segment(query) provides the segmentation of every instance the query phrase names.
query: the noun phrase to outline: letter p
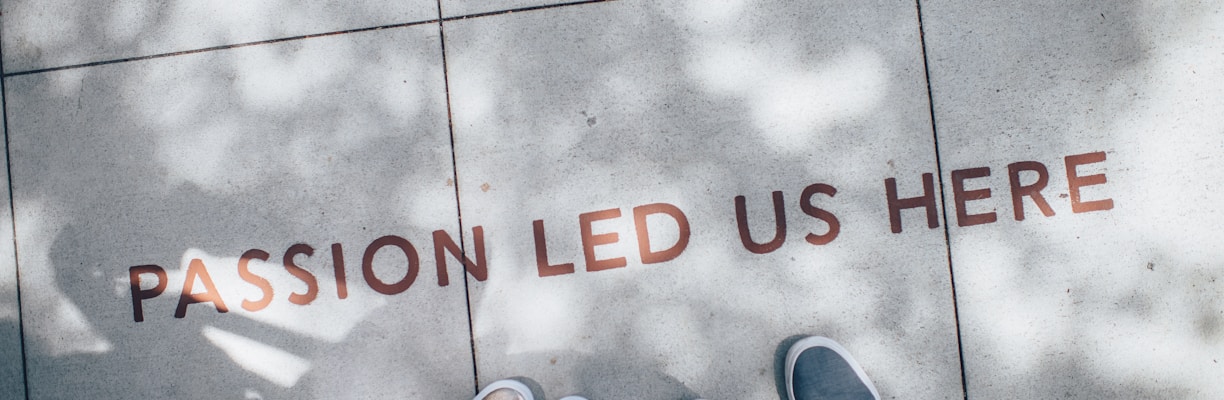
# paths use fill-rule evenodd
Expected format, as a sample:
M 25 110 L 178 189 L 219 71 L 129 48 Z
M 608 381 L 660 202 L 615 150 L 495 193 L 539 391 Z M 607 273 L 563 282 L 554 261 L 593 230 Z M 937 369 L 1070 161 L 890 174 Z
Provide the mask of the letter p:
M 129 275 L 134 317 L 135 322 L 141 322 L 144 320 L 142 307 L 142 300 L 152 298 L 162 294 L 167 287 L 167 275 L 165 271 L 162 267 L 155 265 L 142 265 L 140 266 L 134 266 L 129 269 Z M 148 289 L 143 289 L 141 283 L 141 274 L 155 274 L 158 280 L 155 287 Z

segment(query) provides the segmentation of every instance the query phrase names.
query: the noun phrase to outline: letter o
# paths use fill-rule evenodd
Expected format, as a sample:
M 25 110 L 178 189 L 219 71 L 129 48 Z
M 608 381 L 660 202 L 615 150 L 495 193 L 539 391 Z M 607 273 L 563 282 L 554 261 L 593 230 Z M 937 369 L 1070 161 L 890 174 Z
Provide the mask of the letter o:
M 364 278 L 369 286 L 377 292 L 386 295 L 393 295 L 403 292 L 409 288 L 415 280 L 418 274 L 419 264 L 418 254 L 410 242 L 404 238 L 393 235 L 387 235 L 374 240 L 366 249 L 363 257 L 362 268 Z M 398 246 L 404 253 L 408 261 L 408 267 L 405 277 L 399 281 L 391 284 L 386 283 L 380 280 L 375 276 L 373 268 L 373 260 L 375 255 L 380 249 L 390 245 Z

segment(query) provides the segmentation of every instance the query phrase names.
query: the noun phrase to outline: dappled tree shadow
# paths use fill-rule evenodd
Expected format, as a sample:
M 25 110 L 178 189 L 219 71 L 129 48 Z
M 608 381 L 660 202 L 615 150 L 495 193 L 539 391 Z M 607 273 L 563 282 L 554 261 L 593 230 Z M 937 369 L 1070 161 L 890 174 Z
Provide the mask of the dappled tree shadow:
M 436 0 L 315 2 L 307 4 L 277 0 L 212 3 L 180 3 L 134 2 L 104 3 L 65 0 L 46 2 L 16 0 L 4 2 L 3 8 L 4 20 L 5 71 L 9 73 L 148 56 L 305 35 L 431 20 L 437 19 Z
M 436 24 L 426 25 L 7 78 L 10 142 L 19 241 L 31 397 L 60 397 L 85 392 L 101 398 L 162 397 L 187 398 L 322 398 L 402 395 L 412 398 L 440 398 L 472 387 L 463 290 L 435 286 L 428 240 L 433 229 L 454 230 L 456 221 L 443 83 Z M 362 281 L 361 258 L 367 244 L 382 235 L 399 235 L 416 243 L 424 264 L 411 290 L 393 297 L 371 292 Z M 192 258 L 202 259 L 230 311 L 219 315 L 209 303 L 188 306 L 185 319 L 173 318 L 187 265 Z M 169 270 L 169 290 L 144 302 L 144 322 L 134 322 L 127 267 L 152 263 Z M 237 257 L 254 247 L 271 253 L 270 261 L 250 268 L 271 281 L 275 292 L 271 308 L 252 314 L 241 310 L 242 299 L 259 299 L 261 291 L 236 276 Z M 288 294 L 306 292 L 306 284 L 285 273 L 279 262 L 286 249 L 297 242 L 317 249 L 312 257 L 299 256 L 296 261 L 318 278 L 320 294 L 313 304 L 303 307 L 286 303 Z M 345 245 L 350 297 L 338 300 L 332 273 L 332 243 Z M 403 260 L 378 258 L 376 268 L 383 277 L 404 273 Z M 245 361 L 239 356 L 248 351 L 269 351 L 293 362 L 267 365 L 270 359 Z M 234 341 L 235 335 L 258 344 Z
M 652 2 L 621 0 L 445 22 L 447 59 L 455 138 L 448 137 L 438 26 L 430 24 L 4 78 L 31 397 L 316 398 L 358 397 L 463 398 L 471 387 L 473 353 L 480 384 L 508 376 L 530 376 L 549 398 L 578 391 L 595 398 L 755 398 L 778 394 L 778 354 L 799 333 L 831 336 L 851 347 L 886 398 L 958 398 L 963 394 L 944 229 L 927 229 L 920 210 L 905 211 L 902 234 L 890 234 L 883 179 L 895 177 L 906 196 L 920 193 L 922 173 L 990 165 L 990 187 L 1006 189 L 1006 163 L 1035 158 L 1051 167 L 1051 199 L 1058 195 L 1061 156 L 1106 150 L 1111 191 L 1120 208 L 1109 213 L 1077 215 L 1059 198 L 1056 217 L 1015 222 L 1004 190 L 978 205 L 1000 213 L 995 226 L 949 228 L 970 397 L 1203 397 L 1210 371 L 1174 380 L 1137 379 L 1170 362 L 1172 351 L 1117 352 L 1154 338 L 1180 350 L 1220 349 L 1218 251 L 1185 252 L 1214 244 L 1178 228 L 1215 226 L 1219 212 L 1207 211 L 1202 221 L 1155 206 L 1181 197 L 1213 205 L 1211 173 L 1187 178 L 1182 188 L 1161 187 L 1162 179 L 1190 172 L 1159 156 L 1192 154 L 1197 166 L 1207 166 L 1219 121 L 1163 107 L 1192 93 L 1211 110 L 1213 87 L 1191 76 L 1221 72 L 1215 65 L 1160 63 L 1161 56 L 1214 47 L 1202 33 L 1220 17 L 1139 2 L 1009 7 L 922 2 L 937 130 L 933 133 L 917 8 L 913 2 Z M 7 72 L 418 20 L 412 4 L 358 6 L 321 25 L 297 24 L 329 6 L 288 14 L 274 24 L 215 30 L 207 19 L 183 27 L 177 6 L 90 5 L 59 16 L 70 30 L 36 38 L 33 3 L 4 4 Z M 692 223 L 691 244 L 677 259 L 657 264 L 641 263 L 631 208 L 656 201 L 677 205 Z M 366 288 L 359 264 L 367 243 L 390 233 L 410 239 L 420 256 L 419 275 L 407 293 L 386 297 Z M 463 275 L 452 257 L 448 287 L 438 287 L 430 233 L 443 228 L 474 256 L 474 226 L 484 228 L 489 277 L 482 282 Z M 246 365 L 210 331 L 245 337 L 298 358 L 309 368 L 287 384 L 268 377 L 267 365 Z M 172 318 L 189 259 L 204 259 L 231 312 L 219 315 L 207 304 L 190 305 L 185 319 Z M 733 197 L 745 195 L 751 235 L 763 241 L 772 230 L 771 191 L 784 192 L 788 227 L 780 250 L 752 255 L 739 242 Z M 626 257 L 627 267 L 587 272 L 577 215 L 619 207 L 622 217 L 596 223 L 596 232 L 618 232 L 620 242 L 597 249 L 598 258 Z M 261 293 L 236 275 L 238 256 L 255 247 L 272 254 L 264 270 L 276 289 L 275 306 L 261 314 L 243 313 L 240 304 Z M 127 267 L 155 263 L 169 270 L 169 290 L 145 303 L 145 322 L 133 322 Z M 285 249 L 300 242 L 317 250 L 299 261 L 320 279 L 320 299 L 303 309 L 285 302 L 306 286 L 278 268 Z M 804 186 L 830 184 L 838 194 L 813 200 L 841 221 L 837 240 L 817 247 L 803 237 L 829 229 L 797 205 Z M 539 278 L 531 222 L 544 220 L 551 261 L 575 263 L 575 274 Z M 340 301 L 330 272 L 332 243 L 343 243 L 351 297 Z M 1181 141 L 1150 137 L 1151 128 L 1178 118 L 1199 122 L 1195 134 Z M 652 241 L 674 243 L 677 231 L 652 219 Z M 402 273 L 401 260 L 380 257 L 380 274 Z M 1178 223 L 1150 227 L 1158 216 Z
M 958 291 L 969 397 L 1013 396 L 1027 398 L 1210 398 L 1218 395 L 1216 355 L 1220 349 L 1218 259 L 1222 254 L 1204 241 L 1222 220 L 1217 212 L 1179 211 L 1174 204 L 1191 204 L 1186 199 L 1214 198 L 1218 181 L 1219 158 L 1202 149 L 1219 147 L 1224 121 L 1203 111 L 1219 105 L 1220 84 L 1210 78 L 1224 60 L 1218 53 L 1219 6 L 1149 2 L 1097 2 L 1001 5 L 968 8 L 951 2 L 923 1 L 941 158 L 945 171 L 987 165 L 997 172 L 975 184 L 997 188 L 993 199 L 978 201 L 978 210 L 997 210 L 1000 221 L 988 227 L 953 228 L 951 246 Z M 1007 186 L 1007 163 L 1033 159 L 1049 166 L 1051 177 L 1047 194 L 1056 215 L 1045 217 L 1031 209 L 1023 222 L 1014 221 Z M 1081 174 L 1106 174 L 1109 184 L 1089 189 L 1089 198 L 1113 198 L 1113 210 L 1075 215 L 1071 210 L 1062 156 L 1103 150 L 1108 161 L 1079 169 Z
M 695 2 L 659 4 L 623 1 L 446 23 L 446 35 L 464 230 L 481 225 L 488 241 L 489 280 L 470 283 L 479 377 L 484 384 L 505 375 L 530 375 L 556 395 L 579 391 L 595 398 L 753 398 L 776 392 L 772 358 L 779 341 L 799 333 L 831 335 L 857 349 L 882 391 L 917 398 L 958 397 L 961 389 L 943 231 L 926 229 L 923 216 L 907 213 L 905 234 L 891 235 L 882 181 L 893 176 L 912 182 L 936 170 L 915 9 L 911 4 Z M 691 244 L 676 260 L 643 266 L 637 252 L 632 207 L 664 201 L 684 210 L 692 226 Z M 769 197 L 775 189 L 784 192 L 788 225 L 786 242 L 775 253 L 753 255 L 739 243 L 733 198 L 746 195 L 751 231 L 762 241 L 773 231 Z M 622 217 L 598 224 L 595 232 L 618 232 L 619 243 L 598 248 L 598 258 L 627 257 L 627 267 L 597 272 L 586 271 L 578 223 L 578 214 L 619 207 Z M 835 186 L 837 195 L 812 200 L 835 214 L 841 223 L 839 238 L 825 247 L 808 244 L 803 237 L 829 228 L 799 208 L 800 192 L 813 182 Z M 533 249 L 532 220 L 544 220 L 550 261 L 576 263 L 574 274 L 539 278 Z M 660 243 L 674 243 L 676 232 L 661 222 Z

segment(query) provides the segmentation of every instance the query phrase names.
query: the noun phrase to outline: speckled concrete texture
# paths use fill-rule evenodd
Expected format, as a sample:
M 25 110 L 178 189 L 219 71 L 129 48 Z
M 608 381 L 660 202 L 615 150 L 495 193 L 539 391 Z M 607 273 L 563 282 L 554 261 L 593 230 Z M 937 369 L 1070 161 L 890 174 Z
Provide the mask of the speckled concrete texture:
M 931 399 L 961 397 L 955 326 L 943 230 L 929 228 L 923 211 L 905 211 L 903 233 L 891 233 L 885 180 L 896 177 L 902 198 L 922 194 L 922 174 L 936 172 L 916 11 L 910 3 L 732 3 L 619 1 L 452 22 L 445 24 L 463 222 L 484 229 L 489 279 L 470 282 L 477 369 L 482 384 L 512 374 L 532 377 L 553 396 L 580 392 L 592 398 L 771 398 L 779 394 L 774 365 L 781 345 L 794 335 L 819 334 L 834 337 L 853 350 L 884 394 L 901 398 Z M 779 246 L 748 251 L 737 227 L 736 196 L 744 196 L 744 218 L 753 242 L 766 243 L 775 237 L 774 191 L 778 191 L 785 222 Z
M 23 362 L 17 273 L 12 230 L 0 227 L 0 398 L 9 399 L 25 398 L 23 370 Z M 11 229 L 12 221 L 10 198 L 7 194 L 0 197 L 0 223 Z M 7 189 L 8 175 L 4 174 L 2 179 Z M 4 160 L 7 167 L 7 158 L 0 154 L 0 160 Z
M 1224 188 L 1224 120 L 1219 112 L 1224 104 L 1224 8 L 1217 3 L 1140 1 L 1104 2 L 981 3 L 943 0 L 922 2 L 945 191 L 952 222 L 957 170 L 961 178 L 968 224 L 951 223 L 951 245 L 970 398 L 1219 398 L 1224 396 L 1224 274 L 1224 254 L 1215 231 L 1224 224 L 1220 194 Z M 968 215 L 996 213 L 995 223 Z M 1022 187 L 1017 212 L 1013 186 Z M 1044 214 L 1034 192 L 1049 209 Z
M 497 12 L 555 6 L 580 4 L 594 2 L 591 0 L 440 0 L 442 16 L 446 18 Z
M 10 0 L 1 5 L 5 22 L 3 28 L 4 66 L 7 73 L 192 50 L 202 48 L 396 24 L 438 19 L 437 0 L 378 1 L 374 0 L 301 2 L 277 0 L 231 0 L 200 2 L 167 2 L 143 1 L 98 2 L 83 0 L 64 0 L 44 1 Z
M 436 0 L 291 3 L 280 1 L 177 3 L 18 0 L 0 4 L 8 195 L 0 206 L 0 327 L 0 398 L 465 399 L 493 380 L 520 376 L 541 400 L 577 394 L 600 399 L 784 399 L 781 372 L 787 346 L 807 334 L 833 337 L 854 355 L 886 399 L 996 399 L 1224 398 L 1224 280 L 1216 229 L 1224 224 L 1224 117 L 1224 7 L 1210 2 L 971 2 L 960 0 L 785 1 L 779 0 Z
M 438 28 L 435 24 L 12 77 L 5 81 L 30 398 L 350 398 L 446 398 L 471 391 L 473 381 L 465 297 L 462 286 L 439 287 L 431 250 L 434 232 L 457 237 L 457 220 Z

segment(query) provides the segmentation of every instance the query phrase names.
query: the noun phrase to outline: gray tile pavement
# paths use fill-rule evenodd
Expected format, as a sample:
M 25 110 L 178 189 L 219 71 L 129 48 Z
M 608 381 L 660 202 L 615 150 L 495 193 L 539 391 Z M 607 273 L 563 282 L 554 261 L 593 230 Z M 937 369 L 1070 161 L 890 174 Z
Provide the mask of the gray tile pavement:
M 884 394 L 908 398 L 955 398 L 962 392 L 943 230 L 927 228 L 924 214 L 906 211 L 903 234 L 891 234 L 884 180 L 898 177 L 903 194 L 921 192 L 921 174 L 936 172 L 915 9 L 904 3 L 868 6 L 853 2 L 801 5 L 791 3 L 716 10 L 702 2 L 653 3 L 625 1 L 446 23 L 457 168 L 464 224 L 484 229 L 489 279 L 470 282 L 478 374 L 482 384 L 503 376 L 522 375 L 536 379 L 552 398 L 579 392 L 595 398 L 770 398 L 778 394 L 773 370 L 779 345 L 796 334 L 821 334 L 835 337 L 854 350 Z M 782 193 L 786 236 L 776 249 L 747 250 L 737 226 L 736 196 L 745 196 L 745 220 L 754 242 L 767 243 L 775 231 L 772 192 Z M 805 203 L 830 211 L 832 217 L 813 217 L 800 206 Z
M 74 0 L 39 1 L 11 0 L 2 5 L 5 22 L 3 28 L 4 64 L 6 73 L 192 50 L 202 48 L 420 21 L 437 20 L 437 0 L 377 1 L 338 1 L 302 2 L 271 0 L 203 2 L 165 2 L 143 1 L 101 2 Z
M 524 375 L 549 399 L 580 391 L 593 399 L 774 398 L 784 346 L 802 334 L 830 335 L 851 349 L 886 398 L 965 398 L 1033 398 L 1220 398 L 1221 305 L 1216 227 L 1224 127 L 1220 6 L 1198 3 L 971 3 L 954 0 L 796 3 L 777 1 L 425 1 L 402 3 L 91 4 L 6 2 L 2 8 L 4 82 L 16 249 L 22 295 L 19 309 L 13 258 L 0 261 L 0 374 L 0 397 L 20 397 L 25 374 L 32 399 L 91 396 L 101 398 L 467 398 L 474 385 Z M 213 49 L 238 44 L 389 25 L 393 28 Z
M 12 399 L 25 398 L 24 388 L 23 362 L 18 292 L 16 260 L 13 244 L 12 218 L 8 195 L 0 201 L 0 219 L 5 227 L 0 229 L 0 398 Z M 8 177 L 5 173 L 3 180 L 7 185 Z M 0 157 L 5 160 L 7 166 L 7 157 Z
M 442 68 L 436 24 L 13 77 L 5 81 L 29 383 L 31 398 L 65 398 L 87 393 L 94 398 L 441 398 L 470 391 L 473 383 L 465 294 L 462 285 L 438 286 L 430 244 L 435 230 L 454 236 L 457 220 Z
M 930 63 L 932 93 L 949 214 L 951 243 L 970 398 L 1217 398 L 1224 395 L 1220 380 L 1224 315 L 1222 252 L 1213 233 L 1224 221 L 1219 195 L 1223 179 L 1224 120 L 1217 111 L 1224 105 L 1224 15 L 1219 5 L 1204 3 L 1110 2 L 981 4 L 961 1 L 924 1 L 922 10 Z M 965 210 L 965 219 L 952 216 L 954 207 Z
M 506 10 L 527 9 L 542 7 L 578 5 L 586 3 L 593 3 L 605 1 L 619 1 L 617 0 L 502 0 L 440 0 L 441 10 L 443 18 L 501 12 Z

